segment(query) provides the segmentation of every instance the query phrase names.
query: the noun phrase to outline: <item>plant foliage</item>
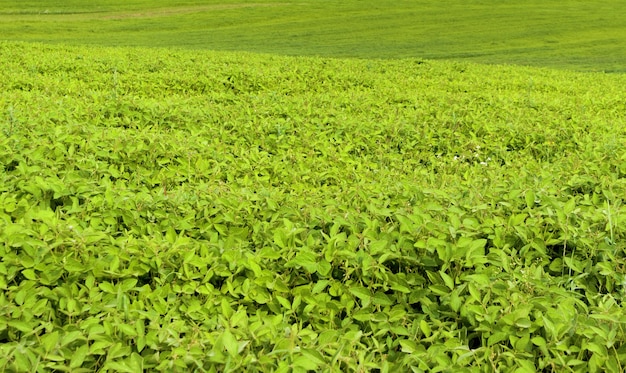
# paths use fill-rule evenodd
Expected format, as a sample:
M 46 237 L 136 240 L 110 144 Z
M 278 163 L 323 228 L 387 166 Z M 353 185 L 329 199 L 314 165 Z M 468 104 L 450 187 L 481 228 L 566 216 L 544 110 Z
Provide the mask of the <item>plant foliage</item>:
M 252 372 L 359 371 L 532 371 L 620 372 L 626 364 L 626 316 L 622 304 L 626 283 L 625 245 L 626 143 L 624 76 L 418 60 L 382 61 L 283 57 L 238 53 L 188 52 L 154 49 L 115 49 L 0 43 L 0 258 L 0 369 L 8 371 L 248 371 Z

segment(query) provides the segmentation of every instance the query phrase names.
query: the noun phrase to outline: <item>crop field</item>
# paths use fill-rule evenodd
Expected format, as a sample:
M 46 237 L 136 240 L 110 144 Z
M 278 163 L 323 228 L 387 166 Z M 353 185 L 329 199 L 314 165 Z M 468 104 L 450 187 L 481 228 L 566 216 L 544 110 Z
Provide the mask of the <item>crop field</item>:
M 183 2 L 164 0 L 100 0 L 96 1 L 72 0 L 63 1 L 35 0 L 24 1 L 0 0 L 0 40 L 117 46 L 140 46 L 242 51 L 278 54 L 332 57 L 453 59 L 484 63 L 529 65 L 591 71 L 626 72 L 626 1 L 578 0 L 477 1 L 449 0 L 443 1 L 421 0 L 275 0 L 187 0 Z
M 498 371 L 620 372 L 626 365 L 626 315 L 622 304 L 626 290 L 626 138 L 625 75 L 412 59 L 366 60 L 163 49 L 86 47 L 0 42 L 0 100 L 0 371 L 207 371 L 291 372 Z
M 0 347 L 0 372 L 143 372 L 621 372 L 626 370 L 626 165 L 626 5 L 621 1 L 422 1 L 186 0 L 23 1 L 0 0 Z

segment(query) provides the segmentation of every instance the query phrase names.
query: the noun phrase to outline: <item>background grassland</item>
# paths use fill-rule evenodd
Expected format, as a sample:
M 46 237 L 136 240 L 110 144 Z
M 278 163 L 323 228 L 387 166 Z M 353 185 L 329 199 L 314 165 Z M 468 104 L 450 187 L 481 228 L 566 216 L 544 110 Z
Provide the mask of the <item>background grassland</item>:
M 626 182 L 625 76 L 411 59 L 391 61 L 272 56 L 245 53 L 63 46 L 0 42 L 0 169 L 0 368 L 9 371 L 142 371 L 370 371 L 617 371 L 626 366 L 625 293 Z
M 414 57 L 430 59 L 451 59 L 490 63 L 502 63 L 543 66 L 583 70 L 623 72 L 626 58 L 626 1 L 540 1 L 506 2 L 493 0 L 477 2 L 455 0 L 447 1 L 382 0 L 377 2 L 352 0 L 344 1 L 207 1 L 193 0 L 176 3 L 162 0 L 148 1 L 135 0 L 126 2 L 106 0 L 88 4 L 83 1 L 54 2 L 44 1 L 19 2 L 0 0 L 0 36 L 5 40 L 38 41 L 71 44 L 92 44 L 114 46 L 144 46 L 247 51 L 293 55 L 309 55 L 368 58 L 395 58 Z

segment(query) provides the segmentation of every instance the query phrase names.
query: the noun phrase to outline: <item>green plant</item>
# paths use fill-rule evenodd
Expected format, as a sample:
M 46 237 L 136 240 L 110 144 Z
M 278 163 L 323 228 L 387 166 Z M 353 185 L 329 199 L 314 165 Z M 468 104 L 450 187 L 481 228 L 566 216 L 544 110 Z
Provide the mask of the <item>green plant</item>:
M 335 59 L 153 49 L 76 47 L 0 42 L 0 108 L 10 135 L 0 138 L 0 307 L 0 369 L 10 371 L 313 371 L 621 371 L 626 362 L 623 302 L 626 273 L 624 250 L 624 160 L 614 154 L 626 141 L 623 110 L 614 109 L 623 101 L 624 76 L 451 62 Z M 533 77 L 532 107 L 527 103 L 528 77 Z

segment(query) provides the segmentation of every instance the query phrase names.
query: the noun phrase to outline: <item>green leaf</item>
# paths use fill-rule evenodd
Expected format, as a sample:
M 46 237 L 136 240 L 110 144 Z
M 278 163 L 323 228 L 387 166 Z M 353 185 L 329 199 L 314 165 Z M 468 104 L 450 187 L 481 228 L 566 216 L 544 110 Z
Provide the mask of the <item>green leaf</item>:
M 489 276 L 487 274 L 481 273 L 477 273 L 475 274 L 465 275 L 461 277 L 464 281 L 470 281 L 476 284 L 484 286 L 488 286 L 491 284 L 491 280 Z
M 487 243 L 487 239 L 476 239 L 471 241 L 469 248 L 467 252 L 466 258 L 474 263 L 482 262 L 483 263 L 487 261 L 485 257 L 485 247 Z
M 33 331 L 33 327 L 32 323 L 24 322 L 26 321 L 16 320 L 10 320 L 9 322 L 8 320 L 8 325 L 22 332 L 31 332 Z
M 302 301 L 302 297 L 300 295 L 296 295 L 293 300 L 291 307 L 292 310 L 297 310 Z
M 274 233 L 273 238 L 274 242 L 278 247 L 282 249 L 286 249 L 287 247 L 285 234 L 282 229 L 278 229 L 274 231 Z
M 130 278 L 123 281 L 122 281 L 120 285 L 121 289 L 123 292 L 127 292 L 133 289 L 136 285 L 138 280 L 135 278 Z
M 392 283 L 391 286 L 392 289 L 399 292 L 406 294 L 412 293 L 411 292 L 411 290 L 407 287 L 401 284 L 397 283 Z
M 135 328 L 135 327 L 132 326 L 127 324 L 118 324 L 117 326 L 121 332 L 128 336 L 132 337 L 137 336 L 137 332 Z
M 439 273 L 441 276 L 446 286 L 450 289 L 454 289 L 454 280 L 448 274 L 441 270 Z
M 277 251 L 270 247 L 266 247 L 262 249 L 261 249 L 258 255 L 262 258 L 271 259 L 273 260 L 281 258 L 281 255 L 279 251 Z
M 546 346 L 546 342 L 544 338 L 540 336 L 536 336 L 532 338 L 531 337 L 531 342 L 535 345 L 539 347 L 541 347 Z
M 221 303 L 222 314 L 228 319 L 230 319 L 232 316 L 234 311 L 233 310 L 229 303 L 228 299 L 226 297 L 222 297 L 220 304 Z
M 110 283 L 111 282 L 103 282 L 98 285 L 98 286 L 100 289 L 107 293 L 116 294 L 117 292 L 115 286 Z
M 571 214 L 574 210 L 576 207 L 576 200 L 573 198 L 572 198 L 566 202 L 564 206 L 563 204 L 563 212 L 567 215 Z
M 145 323 L 143 319 L 137 319 L 135 323 L 135 329 L 137 333 L 138 336 L 144 336 L 145 334 Z
M 583 348 L 595 353 L 599 355 L 600 356 L 605 357 L 608 355 L 605 347 L 595 342 L 583 342 L 582 346 Z
M 30 372 L 34 371 L 31 368 L 31 364 L 26 354 L 24 354 L 18 353 L 13 356 L 15 364 L 17 368 L 17 371 L 24 372 Z
M 230 356 L 234 357 L 238 355 L 238 353 L 239 347 L 238 342 L 231 332 L 227 329 L 225 329 L 222 335 L 222 340 L 223 344 Z
M 85 344 L 77 348 L 72 354 L 72 356 L 70 362 L 70 368 L 76 368 L 81 367 L 83 363 L 89 352 L 89 346 Z
M 314 286 L 312 290 L 313 295 L 314 294 L 317 294 L 323 291 L 328 285 L 330 281 L 328 280 L 319 280 Z
M 53 331 L 55 332 L 45 334 L 41 339 L 41 343 L 47 353 L 50 353 L 57 345 L 60 339 L 59 332 L 57 331 Z
M 596 313 L 588 315 L 591 318 L 601 320 L 618 323 L 621 322 L 620 319 L 621 314 L 601 314 Z
M 90 345 L 90 350 L 89 350 L 91 354 L 105 354 L 107 349 L 109 349 L 113 344 L 114 343 L 108 340 L 98 340 L 94 342 Z
M 519 367 L 513 372 L 518 373 L 534 373 L 537 371 L 535 366 L 534 363 L 528 360 L 522 360 L 520 359 L 516 361 L 516 363 L 521 366 Z
M 362 300 L 369 303 L 371 299 L 372 294 L 371 294 L 370 290 L 364 287 L 358 286 L 353 286 L 349 288 L 350 293 Z
M 133 372 L 142 372 L 143 370 L 144 362 L 144 358 L 140 355 L 134 352 L 133 352 L 130 357 L 129 362 L 129 366 L 132 368 Z
M 432 291 L 435 294 L 441 296 L 446 296 L 450 293 L 449 289 L 450 290 L 447 286 L 439 284 L 435 285 L 432 285 L 427 288 Z
M 308 356 L 297 356 L 293 361 L 293 365 L 307 370 L 317 370 L 319 366 L 315 360 L 311 360 Z
M 318 268 L 317 259 L 315 255 L 311 252 L 307 251 L 301 251 L 296 254 L 295 258 L 287 262 L 285 265 L 287 268 L 298 267 L 298 266 L 304 268 L 308 273 L 312 274 L 316 272 Z
M 376 292 L 372 298 L 372 303 L 376 305 L 385 306 L 389 306 L 394 304 L 390 298 L 389 297 L 389 296 L 384 293 L 380 292 Z
M 488 337 L 488 338 L 487 342 L 488 346 L 492 346 L 500 342 L 508 339 L 508 333 L 504 332 L 495 332 L 495 333 Z
M 276 298 L 282 306 L 284 308 L 288 310 L 291 310 L 291 303 L 285 298 L 281 296 L 277 295 L 276 294 Z
M 136 345 L 137 351 L 141 353 L 145 347 L 147 342 L 147 337 L 145 336 L 139 335 L 136 339 Z
M 304 357 L 315 364 L 317 368 L 313 368 L 313 370 L 317 370 L 318 368 L 323 366 L 326 364 L 325 360 L 323 356 L 319 351 L 312 349 L 303 349 L 301 352 L 303 357 Z
M 69 332 L 62 336 L 60 344 L 62 348 L 70 344 L 85 341 L 85 338 L 82 332 L 78 330 L 74 330 L 76 331 Z
M 418 351 L 418 347 L 416 343 L 412 340 L 408 340 L 404 339 L 399 341 L 399 342 L 401 346 L 401 350 L 402 352 L 412 354 Z M 428 334 L 427 337 L 429 336 Z
M 364 322 L 366 321 L 370 321 L 372 318 L 371 310 L 362 308 L 353 314 L 352 317 L 356 320 Z
M 30 280 L 36 280 L 39 278 L 33 269 L 26 269 L 22 271 L 23 276 L 27 279 Z
M 430 337 L 432 332 L 430 326 L 426 320 L 425 319 L 421 319 L 419 325 L 420 329 L 422 332 L 426 337 Z
M 127 360 L 122 360 L 124 361 L 109 361 L 105 364 L 104 368 L 107 370 L 111 370 L 117 372 L 132 373 L 136 373 L 137 371 L 133 368 L 135 367 L 131 366 Z
M 324 259 L 321 259 L 318 263 L 317 267 L 317 271 L 321 276 L 326 277 L 331 273 L 332 267 L 330 263 Z
M 530 190 L 527 190 L 525 194 L 525 201 L 528 208 L 532 208 L 534 207 L 536 198 L 534 192 Z

